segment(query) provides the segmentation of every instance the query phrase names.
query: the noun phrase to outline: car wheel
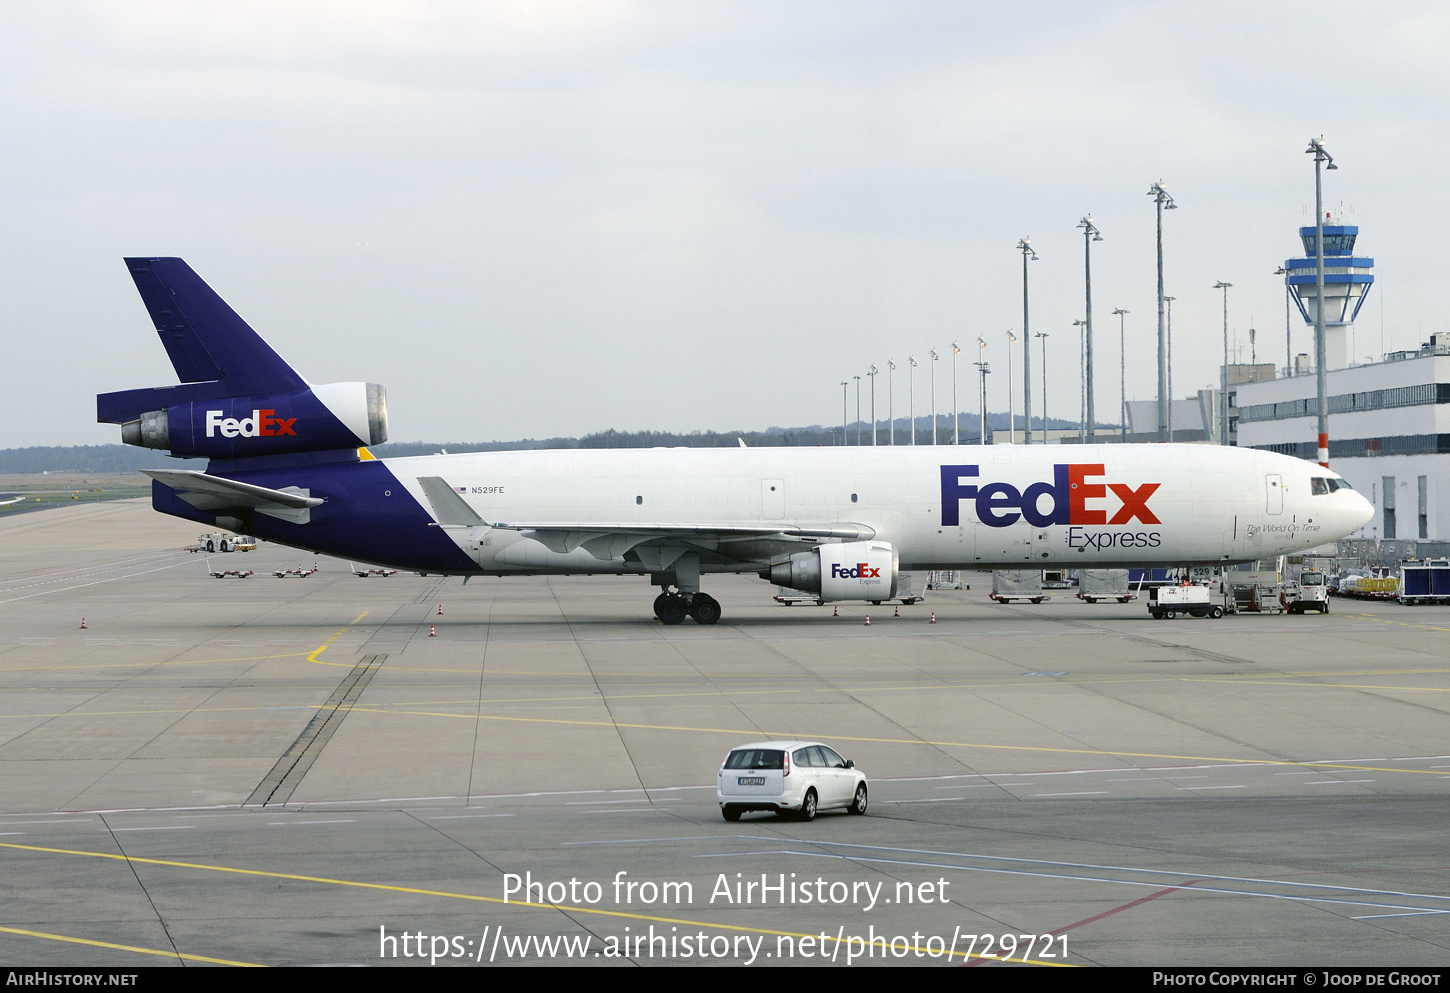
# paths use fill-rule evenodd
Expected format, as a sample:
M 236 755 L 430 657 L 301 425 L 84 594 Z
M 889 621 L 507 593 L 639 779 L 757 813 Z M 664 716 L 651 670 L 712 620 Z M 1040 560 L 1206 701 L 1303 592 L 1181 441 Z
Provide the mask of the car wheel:
M 868 803 L 868 791 L 867 786 L 864 782 L 858 785 L 853 803 L 848 809 L 849 813 L 857 815 L 865 815 Z
M 799 812 L 799 819 L 808 822 L 814 820 L 817 812 L 818 801 L 817 794 L 813 787 L 808 789 Z
M 1220 606 L 1214 606 L 1210 612 L 1210 618 L 1217 619 L 1224 617 L 1224 609 Z
M 741 817 L 741 811 L 736 807 L 729 805 L 722 808 L 722 814 L 725 821 L 730 822 L 738 822 Z
M 1321 614 L 1327 614 L 1329 611 L 1329 606 L 1327 601 L 1321 605 L 1320 610 Z
M 1172 620 L 1176 618 L 1176 612 L 1172 610 L 1165 611 L 1163 616 L 1168 620 Z

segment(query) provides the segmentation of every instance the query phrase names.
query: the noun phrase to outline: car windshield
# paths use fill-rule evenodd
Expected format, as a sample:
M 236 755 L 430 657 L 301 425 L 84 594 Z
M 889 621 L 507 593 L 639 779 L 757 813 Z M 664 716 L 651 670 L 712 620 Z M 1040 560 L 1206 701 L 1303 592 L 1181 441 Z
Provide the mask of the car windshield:
M 1301 585 L 1322 585 L 1324 582 L 1324 575 L 1317 573 L 1306 573 L 1301 576 Z
M 776 749 L 752 748 L 742 748 L 730 752 L 725 763 L 725 768 L 734 769 L 754 769 L 779 770 L 783 768 L 784 751 Z

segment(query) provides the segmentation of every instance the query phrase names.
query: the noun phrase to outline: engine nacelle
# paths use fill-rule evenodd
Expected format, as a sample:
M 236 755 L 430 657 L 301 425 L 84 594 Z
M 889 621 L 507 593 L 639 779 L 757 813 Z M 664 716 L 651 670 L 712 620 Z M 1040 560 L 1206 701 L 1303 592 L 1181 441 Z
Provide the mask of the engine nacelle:
M 223 459 L 358 447 L 384 443 L 388 434 L 385 388 L 369 383 L 337 383 L 286 393 L 181 401 L 122 424 L 122 440 L 128 444 L 170 451 L 174 456 Z
M 899 554 L 891 543 L 875 541 L 827 544 L 771 562 L 769 578 L 776 585 L 818 594 L 823 601 L 860 600 L 881 601 L 895 598 L 898 585 Z

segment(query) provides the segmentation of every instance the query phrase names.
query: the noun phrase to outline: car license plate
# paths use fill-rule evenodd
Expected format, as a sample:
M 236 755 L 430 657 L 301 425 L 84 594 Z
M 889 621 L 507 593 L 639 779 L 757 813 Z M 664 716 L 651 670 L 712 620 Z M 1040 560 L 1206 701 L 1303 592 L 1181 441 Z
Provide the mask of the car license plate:
M 738 777 L 738 785 L 745 786 L 763 786 L 765 783 L 765 777 Z

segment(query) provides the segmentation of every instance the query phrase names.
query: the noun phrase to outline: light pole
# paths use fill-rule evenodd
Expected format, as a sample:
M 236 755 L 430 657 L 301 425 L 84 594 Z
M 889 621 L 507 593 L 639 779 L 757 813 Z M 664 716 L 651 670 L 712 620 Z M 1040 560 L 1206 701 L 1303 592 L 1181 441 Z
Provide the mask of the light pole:
M 849 443 L 848 427 L 847 398 L 847 389 L 850 384 L 846 381 L 842 381 L 840 385 L 843 387 L 843 447 Z
M 1167 413 L 1167 441 L 1172 443 L 1174 435 L 1173 412 L 1172 404 L 1173 400 L 1172 353 L 1172 334 L 1171 305 L 1177 298 L 1172 296 L 1165 296 L 1163 299 L 1167 306 L 1167 394 L 1168 398 Z
M 1048 442 L 1048 428 L 1046 402 L 1047 394 L 1047 383 L 1046 352 L 1048 333 L 1040 332 L 1035 335 L 1042 343 L 1042 374 L 1043 392 L 1042 417 L 1043 421 L 1042 436 L 1042 442 L 1045 446 Z
M 1031 399 L 1030 348 L 1031 335 L 1028 317 L 1028 260 L 1037 260 L 1038 256 L 1030 246 L 1030 238 L 1022 238 L 1017 247 L 1023 256 L 1023 285 L 1024 365 L 1024 444 L 1030 444 L 1031 432 Z
M 1079 441 L 1085 444 L 1086 437 L 1085 432 L 1087 401 L 1087 386 L 1088 380 L 1086 358 L 1086 338 L 1082 331 L 1086 326 L 1086 321 L 1081 320 L 1073 322 L 1075 328 L 1080 328 L 1080 416 Z
M 856 375 L 852 377 L 855 381 L 856 393 L 856 413 L 857 415 L 855 423 L 856 429 L 856 444 L 859 448 L 861 444 L 861 408 L 860 385 L 861 376 Z
M 959 445 L 959 410 L 957 396 L 957 357 L 961 352 L 959 345 L 954 340 L 951 344 L 952 354 L 952 369 L 953 373 L 952 382 L 953 445 Z
M 1114 315 L 1120 316 L 1120 375 L 1121 391 L 1120 416 L 1122 424 L 1120 437 L 1122 442 L 1126 444 L 1128 435 L 1127 422 L 1125 360 L 1125 315 L 1129 313 L 1126 309 L 1118 308 L 1113 311 Z
M 1227 383 L 1228 374 L 1227 369 L 1229 359 L 1227 321 L 1227 289 L 1231 288 L 1232 284 L 1220 280 L 1213 288 L 1222 289 L 1224 302 L 1223 309 L 1223 370 L 1221 375 L 1220 428 L 1220 443 L 1224 446 L 1229 445 Z
M 890 426 L 890 445 L 895 446 L 894 402 L 894 371 L 897 367 L 893 359 L 888 359 L 888 419 Z
M 1311 139 L 1305 153 L 1314 155 L 1316 196 L 1316 358 L 1318 449 L 1318 461 L 1322 467 L 1328 468 L 1329 459 L 1326 363 L 1326 348 L 1324 315 L 1325 273 L 1323 243 L 1322 168 L 1327 162 L 1327 169 L 1338 169 L 1324 146 L 1322 134 L 1319 139 Z
M 1085 384 L 1086 440 L 1089 444 L 1095 441 L 1095 420 L 1093 358 L 1090 248 L 1091 242 L 1103 240 L 1090 214 L 1082 218 L 1078 226 L 1083 229 L 1085 238 L 1085 297 L 1086 315 L 1084 336 L 1085 348 Z
M 910 355 L 908 359 L 909 367 L 909 415 L 911 439 L 911 445 L 915 446 L 917 442 L 917 429 L 914 418 L 914 370 L 919 363 Z
M 874 448 L 877 444 L 877 424 L 875 415 L 874 400 L 874 378 L 879 370 L 874 363 L 869 367 L 867 375 L 870 379 L 870 410 L 872 418 L 872 444 Z
M 935 366 L 939 358 L 935 349 L 931 349 L 928 354 L 931 360 L 931 409 L 932 445 L 937 445 L 937 424 L 935 400 Z
M 1157 211 L 1157 280 L 1158 322 L 1158 372 L 1159 442 L 1171 441 L 1171 388 L 1169 380 L 1169 366 L 1167 337 L 1165 329 L 1165 307 L 1163 265 L 1163 209 L 1176 209 L 1176 204 L 1159 180 L 1151 185 L 1148 194 L 1155 199 Z
M 979 336 L 976 341 L 979 346 L 979 359 L 975 364 L 979 370 L 981 383 L 980 392 L 980 426 L 979 445 L 987 445 L 987 414 L 986 377 L 990 371 L 989 365 L 985 360 L 985 354 L 986 342 Z
M 1005 333 L 1008 340 L 1007 358 L 1008 362 L 1008 384 L 1009 444 L 1015 444 L 1015 421 L 1013 413 L 1012 358 L 1012 346 L 1018 340 L 1010 329 Z

